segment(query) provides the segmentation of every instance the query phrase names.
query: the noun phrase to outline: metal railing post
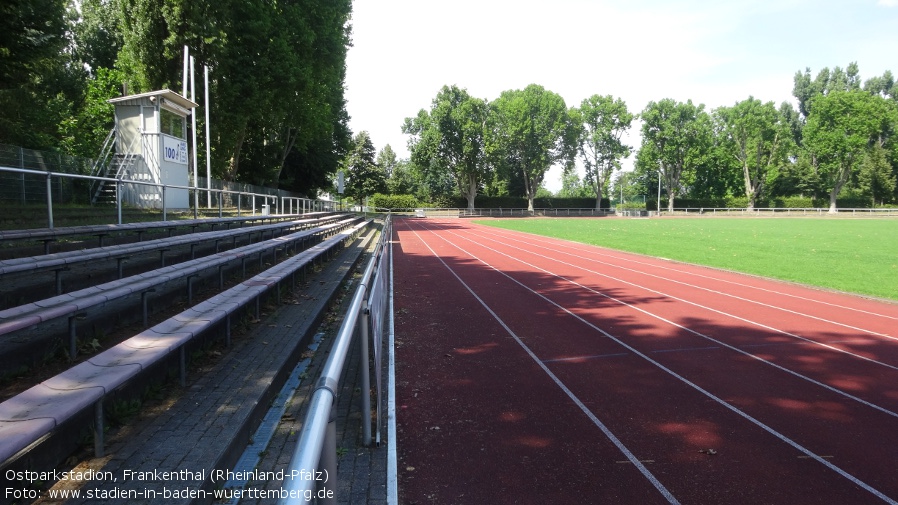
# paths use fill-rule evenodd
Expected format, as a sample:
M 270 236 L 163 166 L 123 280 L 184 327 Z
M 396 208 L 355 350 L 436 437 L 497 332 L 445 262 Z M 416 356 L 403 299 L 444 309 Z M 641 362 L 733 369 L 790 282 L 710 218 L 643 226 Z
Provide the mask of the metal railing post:
M 22 204 L 24 207 L 27 201 L 26 196 L 26 191 L 25 174 L 23 171 L 21 174 Z M 25 170 L 24 159 L 24 151 L 22 147 L 19 147 L 19 168 Z
M 53 215 L 52 200 L 52 177 L 51 173 L 47 173 L 46 178 L 46 196 L 47 200 L 48 220 L 48 228 L 53 229 L 54 227 Z
M 116 192 L 115 199 L 116 197 L 117 215 L 117 222 L 120 226 L 122 223 L 122 182 L 121 178 L 116 180 Z
M 366 298 L 362 301 L 361 312 L 360 362 L 361 386 L 361 410 L 362 414 L 361 418 L 363 430 L 363 445 L 367 447 L 371 445 L 371 423 L 370 421 L 371 403 L 369 361 L 369 316 L 370 312 L 368 308 L 367 297 L 370 293 L 370 290 L 366 288 Z
M 336 487 L 336 478 L 338 474 L 337 457 L 336 416 L 336 401 L 334 401 L 331 410 L 329 420 L 325 432 L 324 442 L 319 466 L 325 475 L 331 476 L 335 480 L 331 486 L 331 492 L 325 491 L 329 483 L 323 480 L 316 480 L 316 495 L 321 494 L 321 497 L 317 499 L 316 503 L 320 505 L 336 505 L 337 501 L 335 489 Z

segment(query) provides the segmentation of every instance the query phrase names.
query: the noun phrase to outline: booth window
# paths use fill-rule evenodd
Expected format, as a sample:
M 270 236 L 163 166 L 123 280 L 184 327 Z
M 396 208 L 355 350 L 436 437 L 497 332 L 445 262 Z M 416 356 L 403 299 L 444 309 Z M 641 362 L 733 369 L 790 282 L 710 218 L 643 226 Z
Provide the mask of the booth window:
M 184 130 L 184 118 L 181 116 L 163 108 L 161 108 L 161 133 L 182 139 L 186 138 Z

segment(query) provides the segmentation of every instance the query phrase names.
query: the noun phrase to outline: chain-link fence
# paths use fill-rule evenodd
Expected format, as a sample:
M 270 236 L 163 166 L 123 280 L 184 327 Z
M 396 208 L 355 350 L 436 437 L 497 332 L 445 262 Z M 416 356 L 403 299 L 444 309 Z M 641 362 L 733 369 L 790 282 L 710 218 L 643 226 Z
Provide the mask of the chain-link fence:
M 57 153 L 47 152 L 0 144 L 0 166 L 46 172 L 82 175 L 89 175 L 94 160 Z M 0 172 L 0 202 L 25 205 L 46 203 L 47 182 L 45 176 L 27 173 Z M 89 204 L 89 181 L 81 179 L 56 177 L 52 182 L 53 202 L 60 204 Z

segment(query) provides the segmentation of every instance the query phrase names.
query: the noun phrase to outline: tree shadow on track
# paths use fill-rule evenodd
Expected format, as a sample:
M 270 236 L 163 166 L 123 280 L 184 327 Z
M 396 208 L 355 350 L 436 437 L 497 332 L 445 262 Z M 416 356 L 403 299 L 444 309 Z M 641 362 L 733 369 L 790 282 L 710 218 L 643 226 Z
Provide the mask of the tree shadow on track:
M 840 464 L 854 464 L 853 471 L 870 470 L 868 479 L 888 492 L 889 485 L 878 468 L 889 468 L 889 448 L 898 446 L 897 420 L 826 387 L 835 388 L 890 408 L 898 403 L 898 377 L 893 370 L 749 323 L 710 315 L 702 318 L 694 308 L 678 309 L 675 300 L 593 280 L 589 286 L 602 296 L 545 272 L 511 268 L 502 274 L 474 259 L 451 253 L 451 245 L 434 246 L 442 260 L 412 239 L 396 251 L 397 390 L 400 452 L 400 487 L 412 501 L 436 503 L 577 502 L 584 496 L 611 503 L 654 503 L 657 497 L 641 477 L 622 471 L 621 456 L 547 376 L 545 366 L 638 455 L 652 460 L 648 468 L 660 471 L 665 483 L 689 482 L 674 493 L 685 503 L 809 503 L 797 482 L 823 489 L 839 480 L 766 431 L 718 402 L 724 402 Z M 802 336 L 832 343 L 847 340 L 867 358 L 887 359 L 891 346 L 857 333 L 809 329 Z M 542 470 L 542 489 L 522 500 L 515 489 L 533 489 L 526 477 Z M 652 311 L 662 308 L 673 324 L 640 313 L 628 305 Z M 448 270 L 452 268 L 494 313 L 490 314 Z M 426 230 L 465 228 L 452 222 L 428 222 Z M 840 485 L 834 484 L 833 502 L 852 502 Z M 549 492 L 561 486 L 571 491 L 569 498 Z M 514 332 L 514 338 L 495 320 L 494 314 Z M 532 291 L 557 302 L 568 311 L 551 304 Z M 516 337 L 534 353 L 530 357 L 516 341 Z M 720 341 L 706 340 L 689 329 Z M 615 476 L 612 483 L 597 476 Z

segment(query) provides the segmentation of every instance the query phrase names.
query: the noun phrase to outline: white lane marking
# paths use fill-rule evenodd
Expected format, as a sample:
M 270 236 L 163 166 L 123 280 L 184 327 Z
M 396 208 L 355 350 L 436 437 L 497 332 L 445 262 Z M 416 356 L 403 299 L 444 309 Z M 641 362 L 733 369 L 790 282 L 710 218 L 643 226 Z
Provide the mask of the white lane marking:
M 674 268 L 614 255 L 609 253 L 600 253 L 602 257 L 633 263 L 643 266 L 676 272 L 687 275 L 756 290 L 772 294 L 796 299 L 869 315 L 898 321 L 898 317 L 816 299 L 751 285 L 693 272 L 689 272 Z M 489 228 L 506 232 L 503 236 L 513 240 L 545 249 L 555 252 L 563 252 L 544 246 L 540 246 L 514 237 L 515 233 L 529 235 L 543 239 L 549 238 L 558 241 L 563 248 L 567 242 L 569 248 L 579 252 L 587 252 L 580 247 L 596 249 L 604 251 L 616 251 L 599 245 L 585 244 L 568 240 L 501 228 Z M 745 274 L 733 271 L 734 274 L 753 276 L 763 280 L 769 280 L 775 282 L 790 282 L 776 279 L 769 279 L 753 274 Z M 653 258 L 668 261 L 673 261 L 666 258 L 652 257 Z M 581 257 L 586 260 L 596 261 L 592 258 Z M 879 335 L 878 333 L 861 329 L 866 332 Z M 610 265 L 620 268 L 627 268 L 617 265 Z M 640 253 L 630 253 L 638 256 Z M 718 268 L 713 266 L 705 268 Z M 563 253 L 578 256 L 571 253 Z M 686 262 L 681 263 L 694 265 Z M 644 272 L 647 275 L 653 275 Z
M 675 327 L 751 358 L 813 384 L 898 419 L 898 413 L 885 408 L 790 369 L 770 361 L 720 340 L 714 338 L 631 304 L 607 294 L 579 283 L 573 280 L 537 266 L 482 244 L 478 244 L 469 238 L 463 237 L 451 231 L 447 232 L 495 253 L 509 258 L 528 267 L 558 278 L 592 293 L 603 297 Z M 472 255 L 456 244 L 441 237 L 446 242 L 470 255 Z M 480 261 L 494 269 L 499 270 L 478 259 Z M 506 276 L 511 278 L 508 274 L 502 273 Z M 619 281 L 629 284 L 625 281 Z
M 679 501 L 674 496 L 611 431 L 592 411 L 588 409 L 576 395 L 555 375 L 515 333 L 442 258 L 428 243 L 421 238 L 417 231 L 409 228 L 418 238 L 443 265 L 490 314 L 529 356 L 601 431 L 618 449 L 668 501 L 672 505 L 679 505 Z
M 816 461 L 887 503 L 894 505 L 898 505 L 898 501 L 891 498 L 808 449 L 755 418 L 692 382 L 619 339 L 536 291 L 518 281 L 506 273 L 487 263 L 478 257 L 432 231 L 438 237 L 487 267 L 499 273 L 518 285 L 537 296 L 627 349 L 727 409 L 754 424 L 783 442 L 799 451 L 809 458 Z M 437 256 L 443 264 L 478 300 L 500 322 L 502 321 L 441 258 Z M 552 374 L 526 346 L 506 326 L 506 328 L 520 344 L 547 373 Z M 428 249 L 432 250 L 428 244 Z
M 825 343 L 745 318 L 716 309 L 635 283 L 548 256 L 531 251 L 526 251 L 530 254 L 539 257 L 628 285 L 722 315 L 774 332 L 837 352 L 841 353 L 882 366 L 898 371 L 898 366 L 883 362 Z M 474 236 L 503 244 L 497 240 L 475 234 Z M 474 240 L 462 236 L 456 233 L 448 232 L 469 241 L 474 242 Z M 568 281 L 587 289 L 591 289 L 573 281 Z M 886 335 L 868 332 L 889 338 L 894 338 Z M 530 265 L 519 258 L 514 259 L 528 265 Z M 483 247 L 490 249 L 487 245 L 479 244 Z M 553 273 L 546 271 L 552 275 L 563 278 Z M 623 267 L 618 267 L 627 270 L 631 270 Z M 644 274 L 651 276 L 653 274 Z

